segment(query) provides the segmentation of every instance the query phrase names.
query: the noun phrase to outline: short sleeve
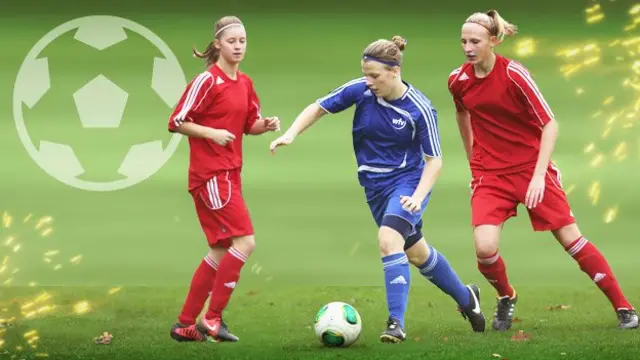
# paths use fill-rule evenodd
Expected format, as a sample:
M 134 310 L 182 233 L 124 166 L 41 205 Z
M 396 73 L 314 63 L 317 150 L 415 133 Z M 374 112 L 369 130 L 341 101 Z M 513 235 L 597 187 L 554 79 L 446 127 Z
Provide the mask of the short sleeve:
M 415 120 L 416 128 L 423 153 L 430 157 L 442 157 L 440 142 L 440 138 L 438 126 L 438 115 L 436 110 L 425 96 L 420 93 L 412 92 L 410 98 L 419 110 L 420 116 Z
M 169 131 L 173 132 L 185 121 L 197 121 L 198 115 L 207 109 L 212 100 L 213 76 L 208 72 L 203 72 L 193 79 L 187 86 L 183 93 L 170 118 L 168 126 Z
M 347 109 L 356 103 L 361 95 L 367 90 L 366 82 L 365 78 L 360 78 L 348 82 L 337 88 L 325 96 L 317 100 L 316 103 L 327 112 L 333 114 L 338 113 Z
M 462 113 L 460 112 L 464 112 L 467 110 L 464 106 L 460 97 L 452 91 L 452 96 L 454 105 L 457 112 Z
M 254 125 L 256 121 L 262 118 L 260 107 L 260 101 L 252 82 L 249 82 L 250 85 L 249 90 L 249 111 L 248 116 L 246 120 L 244 131 L 245 134 L 248 134 L 250 130 Z
M 433 107 L 429 106 L 417 122 L 418 133 L 422 149 L 425 154 L 430 157 L 442 157 L 440 142 L 440 139 L 438 125 L 437 112 Z
M 460 76 L 461 68 L 457 68 L 449 75 L 448 80 L 448 87 L 449 91 L 452 96 L 453 102 L 457 112 L 462 112 L 466 111 L 459 93 L 459 90 L 455 83 L 456 79 Z
M 538 119 L 541 125 L 545 125 L 554 118 L 554 115 L 542 94 L 538 88 L 535 82 L 527 70 L 519 63 L 511 61 L 507 67 L 507 73 L 510 79 L 515 85 L 518 96 L 522 99 L 524 104 L 529 108 L 529 112 L 536 118 Z

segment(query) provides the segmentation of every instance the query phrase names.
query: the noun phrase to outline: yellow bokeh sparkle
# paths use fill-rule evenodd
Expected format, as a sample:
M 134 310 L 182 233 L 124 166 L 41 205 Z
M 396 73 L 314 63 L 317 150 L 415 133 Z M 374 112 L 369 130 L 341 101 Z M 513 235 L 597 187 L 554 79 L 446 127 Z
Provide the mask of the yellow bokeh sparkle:
M 601 135 L 585 144 L 583 149 L 588 167 L 602 171 L 607 175 L 615 163 L 622 163 L 629 160 L 630 155 L 638 151 L 638 159 L 640 159 L 640 136 L 637 142 L 634 137 L 628 138 L 629 131 L 635 127 L 640 119 L 640 36 L 633 32 L 640 24 L 640 2 L 628 8 L 629 17 L 626 24 L 621 24 L 619 37 L 587 43 L 569 45 L 559 50 L 556 54 L 560 61 L 559 72 L 567 79 L 588 71 L 598 71 L 598 76 L 602 77 L 602 72 L 614 74 L 622 71 L 619 82 L 620 88 L 607 87 L 611 93 L 602 98 L 599 108 L 593 109 L 590 117 L 602 125 Z M 603 222 L 608 224 L 614 222 L 620 210 L 618 205 L 600 205 L 602 194 L 607 183 L 592 179 L 586 194 L 592 206 L 602 206 Z M 605 18 L 606 5 L 595 2 L 586 7 L 584 12 L 586 23 L 595 26 Z M 616 61 L 605 64 L 599 60 L 605 57 Z M 580 96 L 583 89 L 575 93 Z M 596 90 L 606 90 L 602 87 Z M 637 145 L 637 150 L 631 147 Z M 618 192 L 611 192 L 614 196 Z M 608 193 L 607 200 L 611 200 Z
M 516 54 L 520 57 L 525 57 L 530 56 L 535 54 L 536 48 L 536 43 L 534 39 L 530 38 L 526 38 L 520 40 L 516 42 L 515 49 Z
M 46 238 L 54 234 L 53 217 L 49 216 L 36 217 L 32 214 L 22 217 L 23 221 L 16 224 L 13 216 L 6 210 L 2 216 L 2 226 L 0 234 L 0 254 L 0 281 L 7 287 L 16 285 L 28 285 L 23 288 L 32 291 L 32 295 L 23 294 L 10 301 L 0 304 L 0 346 L 3 350 L 1 354 L 11 358 L 42 358 L 49 357 L 48 352 L 36 352 L 32 350 L 38 349 L 41 338 L 37 329 L 24 327 L 23 321 L 36 319 L 49 316 L 62 311 L 82 315 L 94 310 L 93 306 L 86 300 L 72 302 L 74 305 L 63 305 L 57 304 L 57 299 L 52 293 L 38 289 L 37 282 L 18 277 L 24 272 L 17 265 L 27 268 L 32 264 L 36 264 L 38 259 L 44 259 L 44 264 L 52 264 L 52 271 L 61 269 L 64 253 L 61 249 L 50 248 L 52 239 Z M 70 258 L 70 262 L 75 265 L 82 259 L 82 255 L 77 254 Z M 8 333 L 25 330 L 23 336 L 9 336 Z M 41 244 L 36 242 L 42 238 Z M 37 246 L 43 247 L 38 251 Z
M 589 188 L 588 193 L 589 198 L 593 206 L 597 205 L 598 202 L 600 198 L 600 182 L 598 181 L 594 181 Z
M 619 207 L 616 206 L 606 209 L 603 218 L 603 222 L 607 224 L 612 223 L 615 219 L 618 213 L 618 208 Z
M 74 313 L 79 314 L 84 314 L 90 311 L 91 309 L 91 307 L 88 301 L 81 301 L 75 304 L 74 303 L 73 309 Z
M 10 228 L 12 223 L 12 217 L 5 211 L 3 214 L 3 227 L 6 228 Z

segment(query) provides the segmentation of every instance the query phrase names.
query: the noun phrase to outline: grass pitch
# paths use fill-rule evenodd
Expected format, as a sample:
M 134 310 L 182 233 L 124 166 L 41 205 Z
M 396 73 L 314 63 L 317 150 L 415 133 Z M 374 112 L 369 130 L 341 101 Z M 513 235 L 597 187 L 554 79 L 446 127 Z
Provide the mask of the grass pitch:
M 469 222 L 469 173 L 455 123 L 451 98 L 446 88 L 447 74 L 464 61 L 459 46 L 459 24 L 473 11 L 497 7 L 505 18 L 519 25 L 521 34 L 500 46 L 500 53 L 521 60 L 530 70 L 560 123 L 560 135 L 554 154 L 574 211 L 586 236 L 603 251 L 632 304 L 639 304 L 637 214 L 640 210 L 637 117 L 631 116 L 638 93 L 623 82 L 633 74 L 634 54 L 621 42 L 634 34 L 622 30 L 630 19 L 626 2 L 603 2 L 604 21 L 586 26 L 583 4 L 545 0 L 530 3 L 501 0 L 445 3 L 370 0 L 365 3 L 327 0 L 322 2 L 229 2 L 195 10 L 181 4 L 145 6 L 115 0 L 108 3 L 13 3 L 1 16 L 0 35 L 5 51 L 2 55 L 0 101 L 0 211 L 6 211 L 0 234 L 0 315 L 14 326 L 0 329 L 1 348 L 10 359 L 185 359 L 210 357 L 222 359 L 493 359 L 638 359 L 639 331 L 617 331 L 615 315 L 603 295 L 549 234 L 533 234 L 524 211 L 504 228 L 501 252 L 520 297 L 516 315 L 520 320 L 510 332 L 473 334 L 450 300 L 414 271 L 407 320 L 408 342 L 395 346 L 377 342 L 387 316 L 375 227 L 357 182 L 350 140 L 351 111 L 326 118 L 272 158 L 267 147 L 276 134 L 245 139 L 244 193 L 254 220 L 258 246 L 246 266 L 225 318 L 242 341 L 237 344 L 177 344 L 167 334 L 179 311 L 194 269 L 207 250 L 186 186 L 188 151 L 185 140 L 161 171 L 136 186 L 117 192 L 99 193 L 76 190 L 49 176 L 29 157 L 17 135 L 12 110 L 13 83 L 25 55 L 47 31 L 80 15 L 111 14 L 126 17 L 151 29 L 171 47 L 189 80 L 202 70 L 202 63 L 190 57 L 193 44 L 202 49 L 210 40 L 211 23 L 220 16 L 235 12 L 246 22 L 250 38 L 243 70 L 252 76 L 262 101 L 263 115 L 278 115 L 286 128 L 307 104 L 360 74 L 359 61 L 362 49 L 375 39 L 401 35 L 409 40 L 402 76 L 424 92 L 438 110 L 445 165 L 424 218 L 426 239 L 442 253 L 465 282 L 477 282 L 483 291 L 483 310 L 489 320 L 493 312 L 494 292 L 477 271 Z M 24 109 L 28 131 L 36 144 L 44 140 L 70 144 L 86 169 L 85 180 L 110 181 L 130 144 L 159 139 L 167 142 L 166 122 L 170 111 L 149 88 L 154 50 L 134 33 L 120 45 L 100 53 L 76 43 L 71 32 L 46 51 L 51 71 L 51 89 L 33 109 Z M 71 96 L 78 86 L 102 73 L 130 93 L 121 129 L 104 131 L 81 129 Z M 352 303 L 363 316 L 363 336 L 349 349 L 326 349 L 314 338 L 311 321 L 322 304 L 336 299 Z M 114 335 L 111 345 L 95 345 L 92 340 L 106 330 Z M 561 66 L 588 62 L 571 76 L 564 77 Z M 511 340 L 520 329 L 531 337 L 524 341 Z M 573 58 L 558 54 L 567 49 L 575 49 Z M 565 310 L 547 310 L 557 305 L 569 305 Z
M 378 339 L 386 318 L 383 288 L 377 287 L 300 287 L 285 289 L 264 288 L 256 291 L 240 285 L 225 316 L 230 327 L 240 338 L 240 343 L 176 343 L 169 338 L 168 331 L 184 296 L 184 289 L 173 287 L 140 287 L 124 289 L 102 301 L 96 311 L 85 315 L 61 314 L 16 323 L 12 328 L 6 329 L 5 341 L 22 345 L 24 350 L 6 349 L 21 358 L 32 358 L 47 352 L 52 359 L 177 359 L 211 357 L 229 359 L 389 359 L 607 359 L 636 359 L 639 349 L 640 331 L 617 331 L 615 317 L 598 290 L 587 286 L 588 280 L 583 281 L 585 288 L 563 288 L 524 286 L 519 287 L 520 302 L 516 313 L 517 321 L 510 332 L 472 333 L 469 326 L 457 312 L 452 301 L 415 275 L 414 282 L 422 283 L 412 289 L 407 317 L 408 340 L 402 344 L 381 344 Z M 316 311 L 325 303 L 337 299 L 350 302 L 359 310 L 363 319 L 363 331 L 357 342 L 349 348 L 339 349 L 325 348 L 315 339 L 312 323 Z M 54 288 L 46 290 L 58 297 L 58 303 L 70 307 L 80 297 L 104 299 L 108 289 L 96 288 Z M 488 286 L 483 286 L 483 311 L 490 317 L 494 301 Z M 92 344 L 92 337 L 101 335 L 105 330 L 114 336 L 111 345 Z M 37 349 L 30 348 L 22 334 L 36 329 L 39 340 L 35 341 Z M 640 295 L 639 288 L 634 288 L 628 294 L 635 299 Z M 518 340 L 520 329 L 526 334 L 525 340 Z M 548 310 L 558 305 L 568 306 L 561 310 Z

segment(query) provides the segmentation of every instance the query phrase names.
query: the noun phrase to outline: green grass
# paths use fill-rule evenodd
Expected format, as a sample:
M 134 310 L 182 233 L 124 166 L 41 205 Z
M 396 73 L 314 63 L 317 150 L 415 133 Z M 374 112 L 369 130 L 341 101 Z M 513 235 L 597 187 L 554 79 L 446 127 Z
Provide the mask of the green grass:
M 265 287 L 258 290 L 245 286 L 238 288 L 225 316 L 230 327 L 241 339 L 239 343 L 175 343 L 168 337 L 168 330 L 184 295 L 184 289 L 173 287 L 135 287 L 122 289 L 117 295 L 105 297 L 107 289 L 79 287 L 47 289 L 66 312 L 18 323 L 7 331 L 5 339 L 21 345 L 23 333 L 35 329 L 40 337 L 37 348 L 22 352 L 31 354 L 48 352 L 52 358 L 76 359 L 84 358 L 99 359 L 181 359 L 208 356 L 233 359 L 301 359 L 309 357 L 315 359 L 386 359 L 390 357 L 402 359 L 424 358 L 429 359 L 491 359 L 494 353 L 509 359 L 634 359 L 637 353 L 640 334 L 636 331 L 621 331 L 615 328 L 616 320 L 608 304 L 595 287 L 590 287 L 586 278 L 570 288 L 520 285 L 519 290 L 520 300 L 516 316 L 519 320 L 510 332 L 498 333 L 490 331 L 480 334 L 471 332 L 470 327 L 455 310 L 455 304 L 428 284 L 426 280 L 415 276 L 407 317 L 408 341 L 399 345 L 382 344 L 377 340 L 387 318 L 382 287 L 313 287 L 277 288 Z M 323 304 L 336 299 L 354 304 L 364 320 L 361 336 L 352 347 L 345 349 L 324 348 L 315 337 L 312 326 L 315 313 Z M 101 299 L 95 311 L 82 316 L 69 313 L 71 305 L 80 298 Z M 112 345 L 94 345 L 91 340 L 106 331 L 114 335 Z M 490 316 L 494 299 L 485 285 L 483 310 Z M 514 341 L 510 338 L 522 329 L 531 338 L 526 341 Z M 569 305 L 569 309 L 550 311 L 547 306 Z M 640 288 L 634 286 L 629 293 L 634 299 L 640 295 Z
M 609 303 L 549 234 L 532 233 L 524 208 L 504 229 L 501 251 L 521 298 L 517 313 L 521 320 L 509 334 L 472 334 L 449 300 L 414 272 L 408 323 L 410 341 L 398 347 L 383 346 L 376 341 L 386 318 L 381 269 L 374 224 L 357 181 L 350 137 L 351 111 L 325 119 L 272 158 L 267 147 L 276 134 L 245 138 L 244 189 L 256 230 L 258 248 L 247 264 L 227 314 L 230 326 L 243 339 L 240 344 L 174 344 L 167 335 L 185 297 L 187 285 L 206 248 L 187 189 L 188 146 L 183 139 L 175 155 L 154 176 L 136 186 L 117 192 L 98 193 L 76 190 L 47 175 L 31 160 L 16 134 L 12 107 L 13 83 L 24 56 L 39 38 L 62 22 L 84 15 L 106 12 L 130 18 L 153 30 L 171 46 L 189 80 L 202 69 L 202 63 L 190 57 L 192 45 L 206 46 L 216 13 L 184 14 L 185 10 L 160 8 L 149 14 L 133 3 L 116 9 L 116 0 L 107 7 L 97 3 L 51 9 L 44 3 L 36 16 L 27 2 L 0 23 L 0 37 L 8 50 L 0 54 L 0 154 L 0 210 L 12 215 L 12 225 L 0 230 L 0 247 L 11 235 L 15 240 L 0 251 L 0 259 L 9 258 L 0 282 L 12 281 L 0 289 L 5 319 L 47 288 L 57 309 L 31 319 L 21 319 L 3 333 L 4 348 L 14 353 L 29 329 L 39 330 L 38 351 L 47 352 L 51 358 L 120 359 L 213 357 L 226 358 L 387 358 L 490 359 L 494 353 L 513 359 L 625 359 L 638 352 L 638 332 L 619 332 Z M 618 119 L 607 138 L 602 137 L 609 114 L 629 109 L 638 94 L 620 84 L 630 75 L 633 58 L 620 49 L 607 47 L 611 39 L 622 37 L 627 8 L 622 2 L 602 3 L 607 16 L 601 25 L 585 26 L 583 6 L 547 0 L 535 4 L 554 11 L 545 13 L 528 4 L 502 1 L 462 4 L 423 3 L 415 12 L 406 11 L 409 2 L 397 1 L 390 10 L 387 3 L 329 2 L 299 5 L 285 13 L 286 2 L 269 2 L 269 9 L 247 2 L 215 6 L 222 13 L 238 13 L 248 25 L 249 55 L 241 68 L 253 77 L 266 115 L 279 115 L 285 128 L 307 104 L 360 73 L 358 59 L 363 48 L 374 39 L 401 34 L 408 39 L 403 76 L 430 97 L 438 110 L 445 166 L 424 218 L 426 238 L 446 257 L 464 281 L 479 283 L 484 291 L 484 312 L 492 314 L 493 291 L 477 271 L 469 221 L 469 176 L 453 115 L 453 105 L 446 87 L 447 74 L 463 61 L 458 42 L 459 23 L 473 10 L 497 6 L 505 17 L 521 26 L 521 36 L 537 39 L 535 56 L 521 57 L 516 54 L 517 39 L 509 39 L 500 48 L 501 54 L 518 58 L 530 69 L 560 122 L 560 136 L 554 153 L 581 229 L 606 255 L 631 302 L 640 304 L 640 288 L 636 285 L 639 244 L 635 239 L 640 198 L 636 189 L 640 180 L 637 126 L 624 129 Z M 25 111 L 32 138 L 71 144 L 87 170 L 86 179 L 109 180 L 130 143 L 156 139 L 167 141 L 166 123 L 170 112 L 148 88 L 149 73 L 140 70 L 156 55 L 138 39 L 109 50 L 104 57 L 80 46 L 70 36 L 46 50 L 51 62 L 52 89 L 37 107 Z M 83 131 L 69 98 L 78 85 L 103 72 L 132 93 L 122 129 L 114 131 Z M 319 306 L 334 299 L 353 302 L 364 318 L 363 336 L 352 349 L 321 349 L 309 326 Z M 558 69 L 565 61 L 555 55 L 558 50 L 591 42 L 600 44 L 602 62 L 565 80 Z M 114 333 L 114 344 L 100 347 L 90 341 L 104 330 Z M 73 304 L 84 299 L 93 306 L 86 315 L 73 314 Z M 509 340 L 518 328 L 532 334 L 532 340 L 520 343 Z M 614 151 L 619 142 L 626 142 L 627 157 L 617 161 Z M 597 203 L 588 195 L 595 181 L 601 185 Z M 602 221 L 610 207 L 618 210 L 613 223 Z M 571 304 L 567 311 L 549 312 L 548 305 Z M 52 222 L 36 230 L 37 219 L 51 215 Z M 598 152 L 605 157 L 599 168 L 589 164 Z M 107 295 L 108 288 L 123 287 L 117 295 Z M 594 151 L 584 155 L 585 145 L 594 142 Z M 40 234 L 48 226 L 54 230 L 48 237 Z M 601 105 L 608 96 L 615 96 L 611 105 Z M 77 265 L 69 261 L 78 255 L 83 256 Z

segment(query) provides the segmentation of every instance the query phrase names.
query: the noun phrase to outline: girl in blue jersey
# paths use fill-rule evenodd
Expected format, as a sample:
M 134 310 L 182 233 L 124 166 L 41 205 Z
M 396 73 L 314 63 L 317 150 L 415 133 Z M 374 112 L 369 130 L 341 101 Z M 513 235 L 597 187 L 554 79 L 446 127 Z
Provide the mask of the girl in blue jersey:
M 404 320 L 408 299 L 410 280 L 409 262 L 417 267 L 424 276 L 456 301 L 463 316 L 469 320 L 474 331 L 484 331 L 485 320 L 480 308 L 478 287 L 472 284 L 464 286 L 443 255 L 427 244 L 421 232 L 422 223 L 421 218 L 428 202 L 442 163 L 436 112 L 431 103 L 419 90 L 401 79 L 401 66 L 406 40 L 396 35 L 392 40 L 377 40 L 365 48 L 361 61 L 363 77 L 349 81 L 305 108 L 286 132 L 270 144 L 272 154 L 277 147 L 291 144 L 297 136 L 326 114 L 334 114 L 355 106 L 353 125 L 353 145 L 357 161 L 359 182 L 363 186 L 372 215 L 379 229 L 378 235 L 380 251 L 383 264 L 389 316 L 387 327 L 380 337 L 381 341 L 396 343 L 406 340 Z

